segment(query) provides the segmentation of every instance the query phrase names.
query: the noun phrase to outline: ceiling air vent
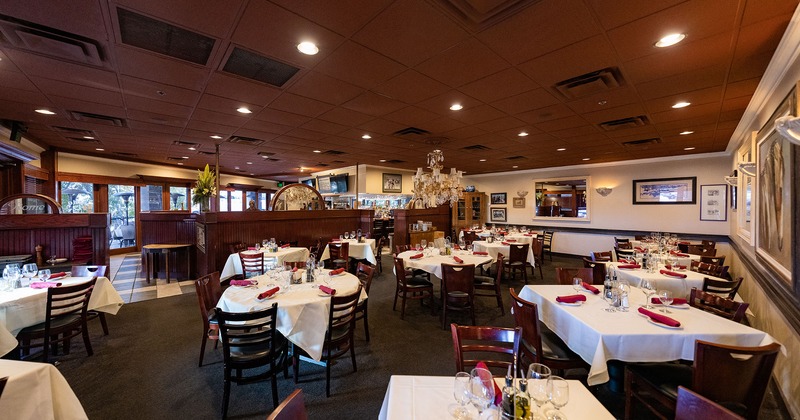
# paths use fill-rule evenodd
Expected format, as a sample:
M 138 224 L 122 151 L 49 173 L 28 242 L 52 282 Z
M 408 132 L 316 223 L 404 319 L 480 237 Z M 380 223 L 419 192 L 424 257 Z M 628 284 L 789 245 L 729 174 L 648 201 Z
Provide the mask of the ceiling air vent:
M 618 68 L 614 67 L 612 68 L 607 68 L 585 74 L 556 83 L 554 87 L 561 95 L 570 100 L 584 97 L 595 94 L 604 92 L 619 87 L 624 83 Z
M 449 138 L 441 136 L 431 136 L 431 137 L 424 138 L 423 143 L 431 145 L 440 145 L 448 142 Z
M 122 118 L 90 113 L 78 111 L 67 111 L 73 120 L 89 123 L 101 125 L 119 127 L 127 127 L 126 119 Z
M 602 122 L 597 125 L 605 131 L 613 131 L 632 128 L 648 125 L 649 121 L 647 117 L 643 115 L 639 116 L 631 117 L 621 119 Z
M 477 145 L 468 146 L 461 149 L 465 150 L 476 151 L 481 151 L 490 150 L 490 148 L 482 145 Z
M 114 152 L 113 154 L 120 156 L 127 157 L 137 157 L 138 155 L 134 153 L 124 152 Z
M 214 39 L 201 34 L 197 33 L 121 8 L 117 8 L 122 43 L 178 59 L 202 65 L 207 63 L 215 43 Z
M 347 162 L 339 160 L 335 160 L 330 163 L 332 163 L 339 164 L 343 164 Z
M 399 130 L 393 133 L 393 135 L 398 136 L 417 135 L 421 135 L 430 134 L 430 132 L 429 131 L 414 127 L 407 127 L 407 128 Z
M 396 159 L 390 159 L 392 160 L 388 160 L 384 163 L 390 163 L 394 164 L 405 163 L 405 161 Z
M 496 0 L 489 2 L 482 0 L 438 0 L 433 4 L 438 4 L 442 9 L 450 15 L 458 22 L 474 32 L 479 32 L 495 25 L 510 17 L 515 15 L 524 9 L 539 2 L 541 0 Z
M 271 85 L 281 87 L 299 71 L 299 69 L 290 65 L 254 53 L 237 47 L 235 47 L 224 66 L 223 71 Z
M 52 129 L 58 132 L 67 133 L 71 135 L 77 135 L 84 136 L 95 137 L 94 132 L 90 130 L 78 129 L 69 127 L 53 126 Z
M 345 152 L 336 150 L 328 150 L 324 152 L 321 153 L 324 155 L 340 155 L 345 154 Z
M 316 165 L 314 166 L 321 167 L 326 167 L 331 166 L 325 163 L 319 163 Z
M 104 56 L 101 45 L 98 41 L 78 35 L 0 14 L 0 43 L 11 47 L 29 51 L 42 55 L 74 62 L 98 66 L 104 66 Z
M 641 147 L 645 148 L 648 146 L 657 144 L 661 143 L 661 139 L 657 138 L 650 138 L 648 139 L 637 140 L 625 142 L 621 144 L 626 147 Z
M 81 137 L 67 137 L 68 140 L 85 143 L 100 143 L 100 141 L 95 139 L 88 139 Z
M 172 145 L 178 146 L 182 148 L 185 148 L 193 150 L 199 149 L 201 146 L 201 144 L 177 140 L 172 142 Z
M 189 158 L 180 157 L 176 157 L 172 156 L 173 157 L 167 157 L 166 160 L 171 161 L 179 161 L 177 162 L 183 161 Z
M 215 155 L 216 153 L 217 152 L 211 151 L 206 151 L 198 150 L 197 153 L 201 155 Z
M 272 158 L 267 158 L 263 160 L 271 162 L 276 162 L 280 161 L 280 159 Z
M 504 159 L 514 161 L 512 160 L 517 160 L 528 159 L 524 156 L 516 155 L 518 156 L 513 156 L 507 157 Z
M 239 144 L 243 144 L 253 146 L 258 146 L 264 143 L 264 141 L 260 139 L 248 137 L 238 136 L 231 136 L 227 141 L 231 143 Z

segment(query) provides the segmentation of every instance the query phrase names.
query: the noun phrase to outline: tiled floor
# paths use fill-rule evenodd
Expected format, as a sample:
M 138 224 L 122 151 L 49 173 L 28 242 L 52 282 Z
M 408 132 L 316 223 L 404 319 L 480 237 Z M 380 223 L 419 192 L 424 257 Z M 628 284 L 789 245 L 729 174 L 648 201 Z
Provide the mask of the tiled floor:
M 141 255 L 136 253 L 116 255 L 111 257 L 109 278 L 117 291 L 126 303 L 129 303 L 172 296 L 187 293 L 195 293 L 194 285 L 192 280 L 177 281 L 173 280 L 167 284 L 165 279 L 157 279 L 147 283 L 141 264 Z

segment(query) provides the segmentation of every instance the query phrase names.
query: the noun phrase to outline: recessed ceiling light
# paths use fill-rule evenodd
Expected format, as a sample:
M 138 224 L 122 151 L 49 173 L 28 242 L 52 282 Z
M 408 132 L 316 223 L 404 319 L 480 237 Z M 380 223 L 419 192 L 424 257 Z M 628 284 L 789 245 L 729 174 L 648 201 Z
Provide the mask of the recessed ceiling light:
M 254 163 L 250 161 L 249 161 L 247 162 L 246 163 L 246 164 L 251 165 Z
M 321 150 L 313 150 L 313 153 L 321 153 Z
M 53 115 L 56 113 L 47 109 L 36 109 L 35 112 L 46 115 Z
M 486 162 L 486 159 L 482 159 L 478 160 L 481 162 Z
M 463 107 L 461 104 L 456 103 L 456 104 L 451 105 L 449 109 L 454 111 L 458 111 L 464 108 Z
M 679 102 L 673 105 L 672 104 L 672 108 L 677 109 L 686 107 L 692 104 L 688 102 Z
M 305 41 L 300 43 L 297 46 L 298 51 L 299 51 L 304 54 L 309 55 L 314 55 L 318 53 L 319 49 L 313 42 Z
M 269 158 L 269 155 L 261 155 L 262 158 L 267 159 Z
M 680 33 L 673 33 L 662 37 L 659 41 L 655 43 L 655 46 L 661 48 L 668 47 L 676 44 L 682 41 L 687 35 Z
M 524 131 L 523 131 L 518 134 L 519 137 L 525 137 L 529 135 L 529 133 Z
M 103 151 L 106 149 L 102 148 L 97 148 L 94 150 L 99 151 Z
M 360 138 L 367 140 L 372 138 L 369 134 L 365 134 Z
M 218 135 L 211 135 L 210 138 L 215 139 L 222 139 L 222 137 Z M 241 110 L 240 112 L 242 112 Z
M 178 162 L 177 165 L 182 166 L 185 164 L 181 162 Z
M 591 159 L 589 158 L 584 158 L 581 160 L 585 161 L 589 161 Z
M 515 169 L 518 168 L 518 165 L 514 165 L 514 166 L 511 167 Z
M 193 146 L 189 147 L 188 146 L 188 150 L 192 150 L 193 151 L 197 150 L 197 148 Z
M 694 147 L 687 147 L 683 149 L 686 151 L 694 150 L 696 148 Z
M 300 172 L 304 172 L 304 168 L 301 167 L 300 170 Z
M 246 107 L 241 107 L 237 109 L 237 111 L 244 114 L 249 114 L 253 112 Z
M 601 100 L 596 103 L 599 103 L 597 104 L 602 106 L 607 104 L 608 103 L 607 100 Z
M 254 176 L 254 173 L 250 173 L 251 176 Z
M 680 131 L 679 135 L 687 135 L 692 134 L 695 132 L 693 131 L 687 131 L 689 130 L 681 132 Z
M 382 159 L 378 162 L 386 162 L 386 159 Z
M 92 136 L 83 136 L 84 139 L 93 140 L 96 138 Z
M 235 166 L 234 168 L 235 170 L 239 170 L 241 168 L 239 166 Z
M 567 149 L 565 148 L 558 148 L 557 151 L 562 152 L 560 151 L 564 151 Z
M 187 156 L 183 156 L 180 158 L 185 159 L 189 159 L 189 157 Z

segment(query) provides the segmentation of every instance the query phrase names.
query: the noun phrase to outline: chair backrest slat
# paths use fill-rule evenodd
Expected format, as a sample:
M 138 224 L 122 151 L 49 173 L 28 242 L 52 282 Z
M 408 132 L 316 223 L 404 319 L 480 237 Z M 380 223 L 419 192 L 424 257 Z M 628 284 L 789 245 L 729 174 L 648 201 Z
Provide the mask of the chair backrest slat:
M 513 354 L 518 352 L 522 333 L 521 328 L 509 328 L 482 326 L 463 326 L 451 323 L 451 331 L 454 348 L 457 372 L 471 370 L 478 362 L 483 361 L 489 368 L 498 368 L 498 373 L 505 373 L 508 367 L 513 365 Z M 480 360 L 471 358 L 473 355 L 479 356 Z
M 741 322 L 750 303 L 739 302 L 711 293 L 692 288 L 690 295 L 689 304 L 692 306 L 707 312 L 712 313 L 731 320 L 735 322 Z

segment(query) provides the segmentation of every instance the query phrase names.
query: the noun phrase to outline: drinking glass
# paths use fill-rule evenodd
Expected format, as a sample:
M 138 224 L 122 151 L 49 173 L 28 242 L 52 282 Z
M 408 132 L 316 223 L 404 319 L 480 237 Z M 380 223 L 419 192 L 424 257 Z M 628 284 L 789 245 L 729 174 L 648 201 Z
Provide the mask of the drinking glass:
M 628 298 L 630 293 L 630 286 L 627 281 L 621 280 L 618 285 L 620 303 L 619 307 L 619 311 L 624 312 L 628 312 L 629 308 Z
M 22 275 L 26 280 L 22 286 L 25 287 L 29 286 L 30 281 L 38 272 L 38 266 L 34 263 L 24 264 L 22 270 Z
M 663 308 L 659 310 L 664 313 L 672 313 L 666 308 L 673 303 L 673 295 L 672 291 L 668 290 L 658 290 L 658 297 L 663 306 Z
M 651 304 L 651 296 L 655 293 L 656 289 L 655 288 L 655 284 L 651 281 L 647 279 L 642 279 L 640 286 L 641 289 L 646 296 L 646 303 L 643 308 L 649 309 L 653 309 L 653 306 Z
M 357 238 L 356 231 L 351 231 L 350 233 L 350 237 L 351 239 L 355 239 Z
M 551 376 L 551 371 L 548 366 L 538 363 L 533 363 L 529 365 L 528 374 L 528 392 L 531 398 L 536 405 L 536 411 L 532 412 L 533 418 L 538 418 L 542 406 L 547 402 L 548 398 L 547 388 L 549 380 Z
M 604 300 L 606 300 L 609 306 L 608 308 L 604 308 L 606 312 L 616 312 L 619 305 L 620 307 L 620 296 L 619 291 L 616 287 L 612 287 L 610 291 L 610 296 L 604 295 Z
M 573 288 L 574 288 L 576 292 L 580 292 L 582 289 L 582 279 L 578 277 L 574 277 L 573 280 Z
M 476 368 L 471 371 L 470 378 L 470 399 L 472 403 L 478 410 L 480 414 L 493 403 L 495 395 L 494 394 L 494 382 L 491 372 L 486 369 Z
M 7 264 L 3 271 L 3 285 L 2 290 L 7 291 L 12 291 L 19 286 L 17 284 L 21 274 L 19 266 L 16 264 Z
M 40 279 L 40 281 L 47 281 L 49 278 L 51 274 L 51 271 L 48 269 L 43 269 L 38 272 L 38 275 Z
M 421 248 L 420 243 L 416 243 L 418 244 L 415 244 L 415 250 L 421 250 Z
M 454 417 L 457 419 L 467 419 L 469 416 L 469 412 L 465 407 L 466 404 L 470 402 L 470 385 L 471 377 L 469 373 L 465 372 L 458 372 L 455 376 L 454 386 L 453 393 L 454 391 L 454 396 L 459 406 L 454 413 Z
M 547 420 L 566 420 L 566 416 L 562 413 L 559 410 L 567 404 L 569 400 L 569 383 L 564 379 L 557 376 L 551 376 L 548 386 L 548 398 L 550 402 L 555 408 L 547 411 L 546 416 Z
M 427 240 L 425 239 L 421 239 L 420 242 L 420 244 L 423 250 L 427 247 Z

